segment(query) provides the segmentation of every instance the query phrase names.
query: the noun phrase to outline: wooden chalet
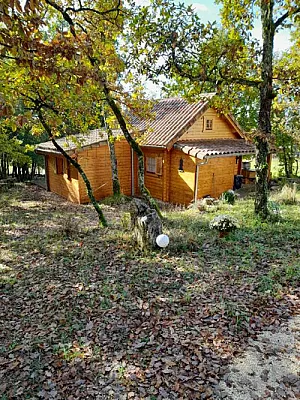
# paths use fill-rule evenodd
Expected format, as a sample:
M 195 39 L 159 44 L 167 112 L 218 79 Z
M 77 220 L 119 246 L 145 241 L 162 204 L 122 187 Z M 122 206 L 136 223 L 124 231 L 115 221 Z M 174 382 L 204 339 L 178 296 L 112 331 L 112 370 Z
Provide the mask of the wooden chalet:
M 255 155 L 255 147 L 245 139 L 242 130 L 231 116 L 219 114 L 215 109 L 209 107 L 209 96 L 192 104 L 181 98 L 162 99 L 153 108 L 153 119 L 142 121 L 134 119 L 133 124 L 142 134 L 143 139 L 141 145 L 145 158 L 145 184 L 154 198 L 167 202 L 186 205 L 191 202 L 206 196 L 219 197 L 225 190 L 232 189 L 235 175 L 240 175 L 242 171 L 242 155 Z M 112 183 L 109 150 L 105 131 L 95 130 L 84 136 L 77 136 L 77 144 L 65 138 L 57 140 L 72 157 L 76 157 L 89 178 L 96 198 L 100 199 L 112 194 Z M 45 156 L 45 165 L 47 185 L 48 189 L 74 202 L 81 203 L 89 202 L 83 180 L 54 147 L 51 141 L 38 145 L 36 152 Z M 133 196 L 139 194 L 137 182 L 137 158 L 122 135 L 115 143 L 119 177 L 122 193 Z M 114 134 L 121 134 L 119 130 Z

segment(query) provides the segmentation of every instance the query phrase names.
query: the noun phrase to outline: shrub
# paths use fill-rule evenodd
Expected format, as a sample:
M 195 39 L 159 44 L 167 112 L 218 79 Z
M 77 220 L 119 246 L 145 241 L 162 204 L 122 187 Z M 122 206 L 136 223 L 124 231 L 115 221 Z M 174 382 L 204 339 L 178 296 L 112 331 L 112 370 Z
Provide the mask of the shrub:
M 230 190 L 223 192 L 221 196 L 221 200 L 227 203 L 232 205 L 234 204 L 237 197 L 237 196 L 233 190 Z
M 125 214 L 124 212 L 121 218 L 121 223 L 124 230 L 130 230 L 131 226 L 131 214 L 129 212 L 125 212 Z
M 292 186 L 288 185 L 289 184 L 284 185 L 277 197 L 278 201 L 282 203 L 287 205 L 296 204 L 296 201 L 297 187 L 296 183 L 293 183 Z
M 229 215 L 224 214 L 222 215 L 216 216 L 210 223 L 209 227 L 212 229 L 218 230 L 220 232 L 230 232 L 240 227 L 239 223 L 236 218 L 233 217 Z

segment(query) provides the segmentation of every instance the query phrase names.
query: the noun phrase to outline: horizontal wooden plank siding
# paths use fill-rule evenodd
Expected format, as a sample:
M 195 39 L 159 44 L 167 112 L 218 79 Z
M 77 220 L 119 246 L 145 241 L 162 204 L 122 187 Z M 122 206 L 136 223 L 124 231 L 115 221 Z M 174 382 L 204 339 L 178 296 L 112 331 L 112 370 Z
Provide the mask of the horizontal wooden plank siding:
M 171 166 L 171 152 L 166 150 L 164 151 L 163 160 L 163 201 L 168 202 L 170 201 L 170 186 L 171 178 L 170 180 Z
M 150 192 L 153 197 L 160 200 L 163 200 L 163 196 L 164 176 L 165 172 L 164 163 L 163 164 L 163 170 L 161 175 L 154 173 L 147 172 L 146 169 L 147 157 L 156 158 L 160 157 L 163 158 L 164 156 L 164 150 L 153 148 L 143 148 L 145 164 L 145 185 Z
M 169 198 L 171 203 L 188 205 L 193 199 L 194 195 L 195 176 L 196 160 L 194 157 L 189 156 L 178 150 L 172 149 L 170 153 L 171 162 L 170 163 L 170 179 Z M 183 167 L 183 172 L 179 171 L 180 162 L 181 158 L 183 161 L 182 165 Z
M 199 199 L 205 196 L 211 196 L 217 198 L 225 191 L 233 188 L 234 175 L 238 173 L 238 163 L 235 157 L 222 157 L 209 159 L 207 164 L 199 166 L 198 192 L 197 197 Z
M 129 196 L 131 195 L 131 184 L 132 180 L 131 171 L 131 148 L 126 140 L 120 140 L 115 143 L 116 156 L 117 158 L 118 171 L 121 189 L 122 194 Z
M 95 198 L 98 200 L 105 197 L 112 195 L 112 179 L 110 157 L 108 145 L 105 142 L 97 147 L 79 152 L 78 159 L 90 182 L 94 191 Z M 124 140 L 120 141 L 116 141 L 115 147 L 117 159 L 118 171 L 121 188 L 121 192 L 126 195 L 131 195 L 131 154 L 129 144 Z M 80 176 L 79 182 L 80 202 L 85 203 L 90 202 L 87 194 L 85 184 Z
M 180 138 L 180 140 L 218 139 L 229 138 L 236 138 L 240 136 L 234 132 L 235 130 L 225 117 L 219 114 L 213 109 L 208 109 L 203 115 L 203 116 L 196 121 Z M 213 120 L 212 130 L 206 130 L 206 120 Z
M 78 176 L 76 172 L 72 171 L 72 177 L 68 178 L 67 164 L 67 160 L 62 156 L 47 155 L 47 160 L 46 164 L 47 168 L 49 190 L 67 199 L 72 202 L 79 203 L 79 189 Z M 57 169 L 56 168 L 57 164 L 56 162 L 56 158 L 61 159 L 63 164 L 63 174 L 56 174 Z

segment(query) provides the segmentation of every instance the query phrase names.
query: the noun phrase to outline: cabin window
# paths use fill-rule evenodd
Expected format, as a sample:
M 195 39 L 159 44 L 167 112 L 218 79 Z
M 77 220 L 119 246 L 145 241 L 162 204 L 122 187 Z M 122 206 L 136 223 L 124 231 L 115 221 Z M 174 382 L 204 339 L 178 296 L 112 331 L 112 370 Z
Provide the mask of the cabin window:
M 146 172 L 155 174 L 160 175 L 162 175 L 162 157 L 146 157 Z
M 152 157 L 147 157 L 146 164 L 146 171 L 152 173 L 156 173 L 156 158 Z
M 206 122 L 206 130 L 212 130 L 213 128 L 213 120 L 211 119 L 207 119 Z
M 63 159 L 59 157 L 56 157 L 56 174 L 61 175 L 63 174 Z
M 179 161 L 179 166 L 178 171 L 180 172 L 184 172 L 183 165 L 183 161 L 182 157 Z

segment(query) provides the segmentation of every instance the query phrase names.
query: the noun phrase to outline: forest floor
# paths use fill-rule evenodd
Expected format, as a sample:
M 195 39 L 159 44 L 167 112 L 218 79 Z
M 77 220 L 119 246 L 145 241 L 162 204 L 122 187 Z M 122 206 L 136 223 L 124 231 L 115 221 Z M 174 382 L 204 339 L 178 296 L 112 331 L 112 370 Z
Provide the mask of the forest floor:
M 222 204 L 203 211 L 164 206 L 164 232 L 171 236 L 168 249 L 143 254 L 136 249 L 132 241 L 128 221 L 130 203 L 103 205 L 103 210 L 109 222 L 109 228 L 99 228 L 94 210 L 89 206 L 72 204 L 36 186 L 17 185 L 0 195 L 0 399 L 106 399 L 231 399 L 235 400 L 299 398 L 299 381 L 295 367 L 295 348 L 299 325 L 300 221 L 299 204 L 282 205 L 281 221 L 274 223 L 262 223 L 254 217 L 251 195 L 232 206 Z M 222 239 L 208 227 L 209 221 L 219 213 L 231 214 L 239 219 L 242 228 Z

